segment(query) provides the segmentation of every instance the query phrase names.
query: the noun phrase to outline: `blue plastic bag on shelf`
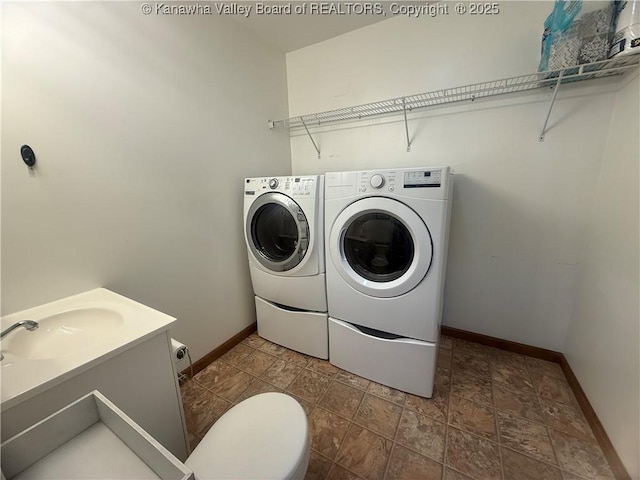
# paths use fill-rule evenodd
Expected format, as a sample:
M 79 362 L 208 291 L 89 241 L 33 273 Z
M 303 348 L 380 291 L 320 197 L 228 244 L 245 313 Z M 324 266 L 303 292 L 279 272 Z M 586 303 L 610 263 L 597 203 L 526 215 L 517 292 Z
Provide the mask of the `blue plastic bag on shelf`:
M 557 70 L 573 66 L 606 60 L 614 34 L 619 2 L 611 1 L 555 0 L 553 10 L 544 23 L 544 31 L 542 40 L 541 59 L 538 71 Z

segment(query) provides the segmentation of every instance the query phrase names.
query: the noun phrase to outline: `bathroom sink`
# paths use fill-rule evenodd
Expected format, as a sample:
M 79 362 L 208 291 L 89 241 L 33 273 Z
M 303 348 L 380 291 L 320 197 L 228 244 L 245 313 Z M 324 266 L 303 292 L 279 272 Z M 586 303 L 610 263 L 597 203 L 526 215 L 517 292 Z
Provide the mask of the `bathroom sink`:
M 15 356 L 32 360 L 43 360 L 63 357 L 75 354 L 98 346 L 113 337 L 124 324 L 124 318 L 119 312 L 106 308 L 92 308 L 72 309 L 38 319 L 39 328 L 30 332 L 20 328 L 3 339 L 3 352 L 10 353 Z
M 28 426 L 25 420 L 37 417 L 36 413 L 32 416 L 26 414 L 20 405 L 42 395 L 59 385 L 69 382 L 79 385 L 90 377 L 92 385 L 106 385 L 122 374 L 113 369 L 113 378 L 103 378 L 105 365 L 120 365 L 121 359 L 153 344 L 167 343 L 164 349 L 169 350 L 168 331 L 176 319 L 136 301 L 103 288 L 97 288 L 3 316 L 0 320 L 0 328 L 4 331 L 23 320 L 31 320 L 40 324 L 36 330 L 28 331 L 21 326 L 7 334 L 0 342 L 0 348 L 3 358 L 0 362 L 0 410 L 2 414 L 2 435 L 5 440 Z M 186 458 L 186 446 L 175 442 L 171 435 L 164 435 L 169 429 L 157 433 Z M 22 413 L 11 416 L 16 422 L 6 421 L 4 415 L 16 408 Z M 51 397 L 57 402 L 61 398 L 62 391 L 55 390 Z

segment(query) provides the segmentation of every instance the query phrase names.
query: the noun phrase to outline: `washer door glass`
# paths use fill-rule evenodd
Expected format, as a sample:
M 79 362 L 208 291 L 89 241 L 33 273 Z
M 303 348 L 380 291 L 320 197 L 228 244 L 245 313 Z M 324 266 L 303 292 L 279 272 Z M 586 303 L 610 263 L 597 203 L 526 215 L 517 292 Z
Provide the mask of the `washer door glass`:
M 339 214 L 331 227 L 327 249 L 335 268 L 344 281 L 360 292 L 375 297 L 389 298 L 402 295 L 410 291 L 418 285 L 426 275 L 432 262 L 433 249 L 431 235 L 422 218 L 412 209 L 400 201 L 383 197 L 370 197 L 351 203 Z
M 247 217 L 247 230 L 250 249 L 257 260 L 271 271 L 287 271 L 297 266 L 304 258 L 308 249 L 309 230 L 306 216 L 297 203 L 285 195 L 278 193 L 271 193 L 260 196 L 253 204 Z
M 411 234 L 405 225 L 391 214 L 384 212 L 371 212 L 360 216 L 353 220 L 346 230 L 343 245 L 346 260 L 353 269 L 365 279 L 377 282 L 389 282 L 397 279 L 407 272 L 413 260 L 414 254 L 414 244 Z

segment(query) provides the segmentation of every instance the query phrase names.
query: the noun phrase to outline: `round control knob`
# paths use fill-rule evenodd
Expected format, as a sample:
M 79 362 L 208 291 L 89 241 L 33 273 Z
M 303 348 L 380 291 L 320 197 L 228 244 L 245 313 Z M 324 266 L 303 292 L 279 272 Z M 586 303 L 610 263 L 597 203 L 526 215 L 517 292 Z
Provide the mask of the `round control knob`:
M 273 189 L 277 188 L 279 183 L 277 178 L 271 178 L 268 183 L 270 188 Z
M 381 188 L 384 184 L 385 180 L 383 176 L 379 174 L 374 174 L 370 179 L 370 183 L 373 188 L 377 189 Z

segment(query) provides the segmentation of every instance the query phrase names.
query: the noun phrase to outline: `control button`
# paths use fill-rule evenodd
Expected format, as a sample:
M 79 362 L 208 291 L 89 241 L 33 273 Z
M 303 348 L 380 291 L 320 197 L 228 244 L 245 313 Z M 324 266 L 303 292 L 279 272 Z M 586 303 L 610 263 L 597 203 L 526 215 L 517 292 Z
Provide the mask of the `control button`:
M 360 187 L 360 192 L 364 192 L 362 193 L 366 192 L 366 188 L 367 187 L 364 186 Z
M 394 191 L 394 187 L 393 186 L 389 186 L 388 189 L 391 193 L 392 192 Z
M 269 187 L 272 189 L 278 188 L 277 187 L 279 183 L 277 178 L 271 178 L 269 181 Z
M 370 183 L 372 187 L 377 189 L 381 188 L 384 184 L 385 180 L 383 176 L 379 174 L 376 174 L 371 177 L 370 182 Z

